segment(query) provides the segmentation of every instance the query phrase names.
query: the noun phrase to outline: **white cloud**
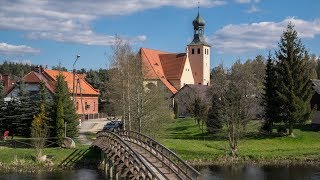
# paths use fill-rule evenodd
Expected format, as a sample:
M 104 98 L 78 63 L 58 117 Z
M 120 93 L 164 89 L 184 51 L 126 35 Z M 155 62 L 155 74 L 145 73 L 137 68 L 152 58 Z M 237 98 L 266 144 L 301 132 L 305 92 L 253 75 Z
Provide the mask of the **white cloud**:
M 251 3 L 258 3 L 261 1 L 259 0 L 235 0 L 237 4 L 238 3 L 244 4 Z
M 247 10 L 248 13 L 255 13 L 261 11 L 261 10 L 254 5 L 251 5 L 250 9 Z
M 40 50 L 24 45 L 13 45 L 2 42 L 0 44 L 0 55 L 17 55 L 32 54 L 36 54 L 40 52 Z
M 313 38 L 317 35 L 320 35 L 320 18 L 312 21 L 307 21 L 291 17 L 279 22 L 263 22 L 247 24 L 233 25 L 232 24 L 225 26 L 217 31 L 211 36 L 207 39 L 219 53 L 240 54 L 251 52 L 258 50 L 260 50 L 276 48 L 281 36 L 287 25 L 290 21 L 294 24 L 300 38 Z
M 151 0 L 119 0 L 115 1 L 107 0 L 97 0 L 93 1 L 83 0 L 58 0 L 50 1 L 28 0 L 2 0 L 0 3 L 0 30 L 19 30 L 26 31 L 26 37 L 33 39 L 47 39 L 65 42 L 69 42 L 90 45 L 110 45 L 114 40 L 114 36 L 109 35 L 97 34 L 92 30 L 91 23 L 95 20 L 103 16 L 124 15 L 130 14 L 139 11 L 167 6 L 173 6 L 181 8 L 189 8 L 196 7 L 198 4 L 190 0 L 178 0 L 180 1 L 164 0 L 159 1 Z M 211 7 L 225 4 L 226 2 L 222 0 L 203 0 L 200 5 L 206 7 Z M 143 35 L 136 35 L 136 36 L 126 38 L 135 42 L 144 41 L 147 37 Z

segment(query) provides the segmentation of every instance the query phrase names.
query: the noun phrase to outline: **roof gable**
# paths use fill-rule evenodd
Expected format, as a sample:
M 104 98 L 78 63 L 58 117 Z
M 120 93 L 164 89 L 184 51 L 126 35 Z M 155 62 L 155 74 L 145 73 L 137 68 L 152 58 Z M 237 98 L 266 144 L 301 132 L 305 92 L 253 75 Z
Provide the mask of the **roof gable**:
M 154 50 L 145 48 L 141 48 L 140 51 L 141 58 L 143 65 L 143 74 L 145 79 L 160 79 L 165 85 L 173 94 L 177 92 L 177 91 L 167 79 L 163 70 L 162 64 L 160 59 L 160 55 L 169 54 L 171 54 L 170 53 Z
M 73 73 L 68 72 L 64 71 L 52 70 L 45 69 L 44 72 L 47 75 L 53 80 L 51 81 L 56 81 L 56 78 L 59 74 L 60 72 L 65 78 L 65 80 L 67 83 L 69 91 L 71 94 L 73 91 Z M 82 92 L 82 94 L 93 95 L 99 95 L 99 91 L 95 89 L 88 83 L 81 77 L 83 76 L 77 76 L 79 75 L 75 74 L 75 78 L 76 80 L 79 79 Z M 78 90 L 77 94 L 80 94 L 80 90 Z
M 181 79 L 182 74 L 183 70 L 186 60 L 187 57 L 185 53 L 182 53 L 178 54 L 163 54 L 159 55 L 162 65 L 164 73 L 167 79 Z

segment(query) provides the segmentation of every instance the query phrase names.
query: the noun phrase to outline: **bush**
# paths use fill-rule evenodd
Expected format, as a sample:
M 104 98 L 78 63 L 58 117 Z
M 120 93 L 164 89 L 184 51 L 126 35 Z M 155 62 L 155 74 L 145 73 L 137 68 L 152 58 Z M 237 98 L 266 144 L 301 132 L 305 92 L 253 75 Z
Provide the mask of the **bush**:
M 287 133 L 287 129 L 285 127 L 281 126 L 280 125 L 277 129 L 277 133 L 281 136 L 285 136 Z
M 260 130 L 260 132 L 264 134 L 268 134 L 272 133 L 272 125 L 266 121 L 265 121 L 261 127 Z

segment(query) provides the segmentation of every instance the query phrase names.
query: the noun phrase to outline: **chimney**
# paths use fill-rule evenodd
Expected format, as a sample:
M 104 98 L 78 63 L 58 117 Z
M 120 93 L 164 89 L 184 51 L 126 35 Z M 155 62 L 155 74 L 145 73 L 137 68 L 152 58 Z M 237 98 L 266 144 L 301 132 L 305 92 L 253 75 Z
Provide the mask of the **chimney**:
M 40 73 L 41 73 L 41 66 L 39 66 L 37 65 L 34 70 L 35 72 Z
M 10 80 L 9 75 L 3 75 L 3 80 L 4 84 L 2 85 L 4 85 L 4 89 L 7 89 L 8 88 L 10 84 Z

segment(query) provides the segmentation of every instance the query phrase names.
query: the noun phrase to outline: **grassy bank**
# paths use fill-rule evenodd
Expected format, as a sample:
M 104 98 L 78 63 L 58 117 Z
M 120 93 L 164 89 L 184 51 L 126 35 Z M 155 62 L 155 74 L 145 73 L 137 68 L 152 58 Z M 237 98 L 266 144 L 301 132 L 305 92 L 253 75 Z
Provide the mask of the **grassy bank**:
M 3 171 L 31 172 L 46 171 L 50 171 L 62 169 L 69 169 L 76 168 L 80 167 L 97 166 L 100 157 L 100 153 L 95 149 L 90 148 L 90 146 L 77 144 L 75 149 L 66 149 L 57 147 L 53 148 L 45 148 L 42 153 L 48 157 L 46 162 L 39 163 L 35 161 L 35 150 L 31 148 L 15 148 L 3 146 L 0 146 L 0 170 Z
M 247 133 L 242 138 L 239 143 L 239 157 L 235 159 L 229 158 L 228 142 L 226 137 L 226 133 L 221 133 L 214 135 L 203 133 L 203 134 L 192 118 L 187 118 L 183 119 L 178 119 L 167 125 L 166 134 L 162 139 L 163 144 L 174 151 L 184 159 L 195 164 L 225 164 L 237 162 L 276 164 L 299 163 L 304 164 L 308 163 L 313 164 L 320 164 L 320 132 L 314 132 L 303 126 L 294 129 L 295 137 L 279 137 L 275 135 L 264 136 L 259 133 L 258 130 L 261 125 L 259 121 L 254 121 L 249 124 L 247 128 Z

